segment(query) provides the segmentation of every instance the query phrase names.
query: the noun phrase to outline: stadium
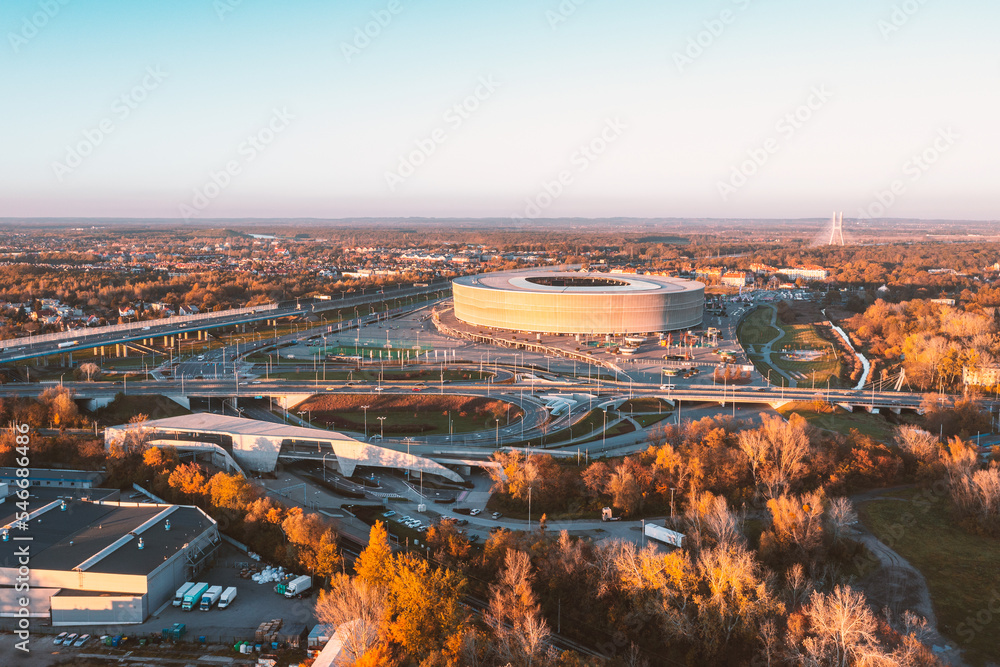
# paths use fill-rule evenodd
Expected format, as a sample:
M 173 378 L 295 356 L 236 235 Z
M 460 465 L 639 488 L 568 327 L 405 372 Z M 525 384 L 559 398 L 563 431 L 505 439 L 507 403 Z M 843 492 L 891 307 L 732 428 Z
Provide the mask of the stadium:
M 601 335 L 645 334 L 689 329 L 700 325 L 703 318 L 705 287 L 702 283 L 660 276 L 641 276 L 548 270 L 503 272 L 461 277 L 453 281 L 454 311 L 456 319 L 469 324 L 491 328 L 535 333 Z

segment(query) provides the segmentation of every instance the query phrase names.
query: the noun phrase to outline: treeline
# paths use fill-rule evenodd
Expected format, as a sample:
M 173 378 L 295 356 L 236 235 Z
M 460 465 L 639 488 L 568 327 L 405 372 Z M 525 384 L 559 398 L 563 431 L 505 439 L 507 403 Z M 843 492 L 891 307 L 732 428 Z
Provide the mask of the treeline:
M 1000 358 L 1000 309 L 985 310 L 971 305 L 961 309 L 920 299 L 896 304 L 878 300 L 864 311 L 846 321 L 848 328 L 866 349 L 889 365 L 901 363 L 911 385 L 923 390 L 959 387 L 963 382 L 963 369 L 978 370 L 996 367 Z
M 597 514 L 603 506 L 610 506 L 631 518 L 671 514 L 671 500 L 679 507 L 706 492 L 725 497 L 734 506 L 759 503 L 783 492 L 810 492 L 819 490 L 830 496 L 896 484 L 910 478 L 914 467 L 901 451 L 854 430 L 848 435 L 811 429 L 800 416 L 793 415 L 788 423 L 777 416 L 764 418 L 761 428 L 749 429 L 747 423 L 726 417 L 707 417 L 681 426 L 665 425 L 651 431 L 649 449 L 637 454 L 577 466 L 575 459 L 558 461 L 549 455 L 525 455 L 517 451 L 495 453 L 494 458 L 501 468 L 493 471 L 495 497 L 505 507 L 522 513 L 527 510 L 530 489 L 532 507 L 537 516 L 544 512 L 555 515 Z M 820 404 L 813 407 L 822 411 L 828 407 Z

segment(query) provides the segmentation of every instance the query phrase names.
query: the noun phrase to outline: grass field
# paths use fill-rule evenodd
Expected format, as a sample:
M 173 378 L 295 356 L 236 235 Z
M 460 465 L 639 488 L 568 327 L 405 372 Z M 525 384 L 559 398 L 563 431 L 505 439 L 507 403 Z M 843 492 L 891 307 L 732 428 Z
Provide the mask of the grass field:
M 799 387 L 810 386 L 814 378 L 816 387 L 825 387 L 829 378 L 831 387 L 837 387 L 842 369 L 842 360 L 830 342 L 822 338 L 814 324 L 805 324 L 801 325 L 780 325 L 784 335 L 772 348 L 771 362 L 786 372 L 804 374 L 809 380 L 799 382 Z M 783 358 L 782 352 L 792 352 L 798 350 L 814 350 L 823 352 L 823 356 L 815 361 L 793 361 Z
M 106 406 L 97 410 L 94 414 L 100 425 L 114 425 L 127 423 L 131 418 L 138 414 L 145 414 L 152 420 L 191 414 L 191 412 L 168 398 L 161 396 L 127 396 L 119 395 L 110 403 Z
M 494 429 L 498 417 L 502 426 L 506 426 L 508 413 L 512 424 L 520 418 L 521 408 L 497 399 L 423 393 L 404 395 L 326 394 L 314 396 L 295 407 L 293 411 L 311 411 L 312 422 L 329 428 L 363 432 L 365 428 L 365 412 L 361 406 L 367 405 L 367 429 L 370 436 L 384 431 L 386 436 L 449 435 L 449 419 L 451 423 L 451 433 L 457 434 Z M 385 417 L 384 423 L 380 424 L 378 417 Z
M 842 361 L 834 346 L 822 337 L 814 324 L 770 325 L 771 314 L 774 310 L 770 305 L 759 308 L 746 317 L 739 327 L 737 333 L 741 345 L 754 347 L 754 354 L 747 355 L 758 371 L 767 378 L 769 369 L 772 384 L 779 384 L 783 381 L 777 368 L 791 375 L 801 374 L 806 378 L 798 380 L 798 387 L 810 387 L 825 388 L 829 379 L 830 387 L 840 387 L 839 378 L 842 368 Z M 782 352 L 813 350 L 823 353 L 816 361 L 794 361 L 784 358 Z M 779 333 L 783 335 L 772 345 L 771 364 L 766 363 L 760 353 L 760 347 L 774 339 Z
M 774 339 L 781 332 L 770 324 L 773 310 L 769 305 L 757 309 L 751 313 L 742 321 L 737 330 L 737 338 L 743 346 L 752 345 L 762 345 Z
M 632 415 L 632 418 L 644 428 L 657 423 L 673 416 L 672 409 L 670 412 L 656 413 L 643 413 Z
M 972 664 L 981 665 L 1000 656 L 1000 614 L 994 612 L 1000 599 L 1000 540 L 972 535 L 956 525 L 949 512 L 949 502 L 945 496 L 926 495 L 916 490 L 892 493 L 899 498 L 873 500 L 861 505 L 859 514 L 864 524 L 876 535 L 920 571 L 927 581 L 940 631 L 967 651 L 964 658 Z
M 787 418 L 793 413 L 800 415 L 809 423 L 818 428 L 841 433 L 847 435 L 853 429 L 870 436 L 878 441 L 887 442 L 891 440 L 895 433 L 896 426 L 886 420 L 882 415 L 872 414 L 860 409 L 855 412 L 848 412 L 838 407 L 834 407 L 832 412 L 817 410 L 813 403 L 805 402 L 794 402 L 786 405 L 778 410 L 781 415 Z

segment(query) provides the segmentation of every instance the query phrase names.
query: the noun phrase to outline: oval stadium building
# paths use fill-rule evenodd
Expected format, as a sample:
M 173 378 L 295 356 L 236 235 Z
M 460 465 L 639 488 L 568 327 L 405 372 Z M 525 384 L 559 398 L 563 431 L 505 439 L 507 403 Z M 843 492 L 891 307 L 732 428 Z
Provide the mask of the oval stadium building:
M 547 270 L 503 272 L 461 277 L 453 281 L 454 311 L 456 319 L 469 324 L 499 329 L 539 333 L 622 335 L 674 331 L 694 328 L 702 323 L 705 299 L 705 285 L 699 282 L 659 276 L 641 276 Z

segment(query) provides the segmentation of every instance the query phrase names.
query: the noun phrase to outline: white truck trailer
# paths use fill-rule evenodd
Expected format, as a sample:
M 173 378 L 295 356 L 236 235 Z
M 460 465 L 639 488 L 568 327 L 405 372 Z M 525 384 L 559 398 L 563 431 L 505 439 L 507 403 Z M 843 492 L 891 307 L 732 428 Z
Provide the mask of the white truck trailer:
M 237 596 L 237 587 L 232 586 L 225 589 L 219 599 L 218 604 L 218 608 L 222 609 L 229 606 Z

